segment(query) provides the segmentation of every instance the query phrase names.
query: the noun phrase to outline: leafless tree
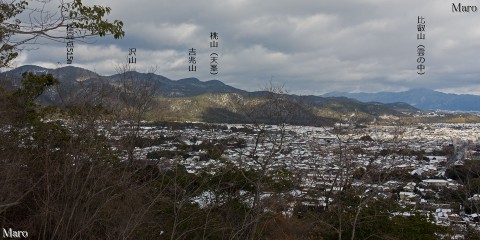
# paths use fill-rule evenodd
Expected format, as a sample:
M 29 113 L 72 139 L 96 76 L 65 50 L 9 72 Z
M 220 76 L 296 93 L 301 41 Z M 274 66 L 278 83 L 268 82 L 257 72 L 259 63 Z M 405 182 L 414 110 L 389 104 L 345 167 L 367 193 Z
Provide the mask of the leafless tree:
M 244 174 L 244 178 L 254 186 L 253 194 L 251 197 L 251 209 L 244 221 L 242 225 L 231 238 L 236 238 L 241 234 L 246 232 L 248 239 L 256 239 L 259 229 L 259 225 L 268 208 L 267 199 L 264 195 L 269 191 L 266 183 L 266 179 L 272 177 L 272 173 L 275 169 L 274 164 L 277 163 L 281 151 L 284 150 L 287 139 L 287 127 L 301 112 L 302 108 L 301 103 L 290 96 L 283 86 L 278 86 L 270 82 L 262 92 L 261 97 L 241 97 L 234 108 L 245 117 L 248 124 L 244 126 L 250 129 L 254 134 L 252 141 L 252 146 L 250 150 L 246 152 L 241 151 L 238 160 L 241 169 L 246 169 L 255 171 L 257 177 L 253 178 Z M 253 163 L 253 165 L 247 165 L 248 162 Z
M 141 123 L 152 109 L 156 102 L 155 97 L 158 91 L 158 86 L 152 78 L 156 68 L 151 68 L 144 78 L 138 77 L 139 73 L 136 72 L 134 67 L 129 64 L 122 64 L 117 66 L 116 70 L 119 75 L 119 79 L 116 83 L 116 101 L 112 107 L 114 113 L 122 120 L 126 122 L 125 126 L 127 127 L 124 132 L 126 134 L 124 138 L 127 152 L 127 158 L 130 163 L 134 161 L 133 151 L 138 138 L 139 138 Z
M 104 36 L 111 33 L 116 38 L 120 38 L 124 36 L 123 28 L 123 23 L 116 19 L 112 23 L 104 19 L 112 10 L 108 7 L 104 7 L 96 5 L 92 6 L 86 6 L 79 0 L 66 1 L 60 0 L 56 1 L 48 0 L 44 1 L 36 0 L 10 0 L 10 1 L 0 1 L 0 40 L 1 44 L 0 51 L 0 69 L 8 66 L 11 61 L 18 56 L 18 52 L 28 44 L 36 44 L 41 43 L 40 39 L 46 39 L 52 41 L 67 42 L 66 32 L 60 30 L 69 26 L 74 28 L 74 35 L 69 38 L 79 41 L 83 41 L 96 36 Z

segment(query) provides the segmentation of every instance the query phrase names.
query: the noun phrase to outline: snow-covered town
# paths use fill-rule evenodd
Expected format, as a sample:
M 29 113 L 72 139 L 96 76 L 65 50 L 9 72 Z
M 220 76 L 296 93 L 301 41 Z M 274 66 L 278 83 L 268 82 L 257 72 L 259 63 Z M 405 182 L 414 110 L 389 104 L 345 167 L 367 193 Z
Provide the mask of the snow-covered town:
M 151 140 L 157 144 L 134 148 L 134 158 L 154 162 L 161 170 L 178 163 L 183 165 L 188 172 L 193 174 L 203 171 L 215 172 L 217 168 L 229 163 L 243 169 L 264 170 L 263 174 L 272 174 L 278 170 L 287 171 L 299 182 L 284 195 L 306 206 L 324 207 L 334 201 L 329 193 L 341 191 L 345 187 L 354 187 L 362 190 L 361 198 L 387 198 L 396 200 L 404 209 L 391 215 L 404 215 L 423 214 L 430 217 L 434 223 L 457 230 L 459 239 L 466 226 L 480 228 L 480 216 L 478 212 L 480 201 L 478 187 L 466 186 L 465 179 L 456 175 L 454 170 L 469 166 L 480 158 L 480 124 L 439 124 L 408 126 L 345 126 L 325 127 L 260 125 L 184 124 L 176 129 L 166 125 L 162 126 L 144 122 L 138 130 L 141 138 Z M 113 138 L 122 138 L 105 130 L 106 134 Z M 465 195 L 467 201 L 460 201 L 461 197 L 455 195 Z M 218 150 L 213 154 L 211 148 Z

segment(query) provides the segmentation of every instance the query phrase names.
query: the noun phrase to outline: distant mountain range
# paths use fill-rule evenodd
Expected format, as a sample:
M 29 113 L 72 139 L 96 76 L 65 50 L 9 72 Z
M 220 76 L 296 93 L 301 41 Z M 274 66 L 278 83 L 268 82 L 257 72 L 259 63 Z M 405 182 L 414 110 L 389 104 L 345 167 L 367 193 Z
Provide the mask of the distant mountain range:
M 158 95 L 166 97 L 189 97 L 196 96 L 207 93 L 246 93 L 246 91 L 229 86 L 218 80 L 212 80 L 203 82 L 195 78 L 188 78 L 177 80 L 172 80 L 160 75 L 149 73 L 141 73 L 132 71 L 126 73 L 130 79 L 146 80 L 154 82 L 158 88 Z M 101 76 L 91 71 L 82 68 L 70 66 L 54 69 L 49 69 L 31 65 L 26 65 L 0 74 L 0 76 L 9 77 L 15 79 L 19 79 L 22 73 L 25 72 L 51 73 L 52 75 L 60 80 L 62 84 L 77 85 L 80 83 L 87 83 L 108 81 L 113 83 L 121 81 L 124 73 L 107 76 Z M 16 85 L 20 85 L 20 81 L 17 81 Z
M 419 89 L 414 89 L 402 92 L 389 92 L 367 93 L 357 93 L 335 92 L 328 93 L 323 95 L 325 97 L 346 97 L 356 99 L 363 102 L 375 102 L 388 103 L 403 102 L 420 109 L 425 110 L 437 110 L 460 111 L 480 111 L 480 96 L 463 94 L 449 94 L 423 88 Z
M 262 104 L 269 95 L 265 91 L 249 92 L 229 86 L 218 80 L 202 81 L 195 78 L 172 80 L 160 75 L 149 73 L 130 72 L 108 76 L 102 76 L 88 70 L 71 66 L 54 69 L 48 69 L 31 65 L 26 65 L 0 74 L 0 83 L 8 88 L 18 88 L 21 84 L 21 74 L 25 72 L 50 73 L 60 80 L 60 85 L 46 92 L 40 99 L 42 103 L 56 105 L 60 107 L 88 101 L 95 103 L 101 103 L 106 101 L 111 104 L 115 104 L 113 96 L 127 74 L 129 78 L 139 82 L 147 82 L 154 85 L 157 90 L 155 94 L 157 106 L 150 115 L 156 118 L 161 118 L 215 122 L 247 122 L 234 106 L 238 100 L 254 102 L 255 108 L 251 110 L 260 116 L 266 107 Z M 392 119 L 404 117 L 408 118 L 419 112 L 418 108 L 429 109 L 425 104 L 432 102 L 429 98 L 433 96 L 437 99 L 445 99 L 444 95 L 451 95 L 428 90 L 415 90 L 406 92 L 406 96 L 396 93 L 361 94 L 337 93 L 332 93 L 322 96 L 307 96 L 285 95 L 294 102 L 303 104 L 300 110 L 302 117 L 293 117 L 292 123 L 306 124 L 303 118 L 319 117 L 319 122 L 331 124 L 336 121 L 350 119 L 359 122 L 370 122 L 376 119 Z M 469 105 L 474 106 L 479 101 L 469 100 Z M 436 99 L 439 106 L 446 103 Z M 269 122 L 268 118 L 261 117 L 262 121 Z M 435 109 L 443 107 L 433 107 Z

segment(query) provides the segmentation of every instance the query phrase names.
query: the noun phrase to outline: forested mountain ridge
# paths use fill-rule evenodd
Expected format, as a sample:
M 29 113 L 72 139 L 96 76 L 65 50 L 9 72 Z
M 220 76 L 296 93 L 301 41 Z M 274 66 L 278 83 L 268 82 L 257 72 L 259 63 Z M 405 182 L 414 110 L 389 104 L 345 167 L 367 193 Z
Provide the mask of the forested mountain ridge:
M 189 78 L 174 80 L 152 73 L 141 73 L 134 71 L 125 71 L 109 76 L 102 76 L 92 71 L 77 67 L 70 66 L 53 69 L 49 69 L 31 65 L 26 65 L 0 74 L 2 78 L 9 82 L 10 88 L 15 88 L 20 86 L 21 73 L 26 72 L 32 72 L 38 74 L 50 73 L 61 82 L 55 89 L 49 89 L 39 98 L 40 102 L 60 106 L 69 105 L 76 102 L 90 99 L 95 103 L 108 100 L 117 87 L 127 80 L 134 85 L 144 85 L 153 90 L 152 95 L 158 102 L 157 107 L 152 108 L 151 116 L 155 119 L 162 115 L 162 118 L 172 119 L 197 120 L 211 122 L 243 122 L 247 120 L 237 117 L 233 105 L 238 103 L 238 96 L 243 96 L 247 99 L 256 99 L 260 101 L 267 95 L 265 91 L 248 92 L 225 84 L 218 80 L 201 81 L 195 78 Z M 301 96 L 284 93 L 288 98 L 309 107 L 302 110 L 306 115 L 319 117 L 313 122 L 322 122 L 330 124 L 342 118 L 353 117 L 363 122 L 370 121 L 385 115 L 397 117 L 403 117 L 408 112 L 415 112 L 419 110 L 405 104 L 382 104 L 377 102 L 365 103 L 352 99 L 340 97 Z M 308 122 L 297 118 L 296 123 L 308 124 Z

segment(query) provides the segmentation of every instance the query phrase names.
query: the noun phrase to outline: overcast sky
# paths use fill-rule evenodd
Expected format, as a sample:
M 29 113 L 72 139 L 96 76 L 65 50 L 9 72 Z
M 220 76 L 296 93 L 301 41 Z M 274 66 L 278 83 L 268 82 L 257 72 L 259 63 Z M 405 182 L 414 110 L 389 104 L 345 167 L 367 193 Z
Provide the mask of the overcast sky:
M 84 67 L 104 75 L 114 75 L 116 65 L 125 63 L 129 48 L 136 48 L 136 69 L 142 73 L 156 66 L 156 73 L 172 79 L 196 77 L 203 81 L 217 79 L 235 87 L 248 90 L 261 90 L 271 78 L 276 84 L 282 84 L 292 93 L 317 95 L 332 91 L 360 92 L 397 91 L 423 87 L 449 92 L 480 94 L 480 10 L 476 13 L 452 13 L 452 2 L 441 0 L 414 1 L 370 0 L 340 0 L 336 1 L 302 0 L 293 1 L 281 0 L 202 0 L 156 0 L 119 0 L 101 1 L 84 1 L 89 4 L 95 3 L 111 7 L 112 11 L 108 19 L 118 19 L 124 22 L 125 38 L 115 41 L 113 37 L 101 38 L 90 44 L 75 42 L 73 66 Z M 17 65 L 34 64 L 53 68 L 66 65 L 66 44 L 51 42 L 34 51 L 24 51 L 17 61 Z M 425 46 L 426 74 L 417 75 L 417 47 L 420 43 Z M 197 72 L 188 72 L 188 51 L 191 47 L 197 50 Z M 417 40 L 417 16 L 425 17 L 425 40 Z M 214 52 L 219 54 L 218 64 L 219 72 L 216 76 L 210 74 L 210 56 Z M 219 34 L 219 49 L 209 47 L 211 31 Z M 480 5 L 479 1 L 458 1 L 465 5 Z

